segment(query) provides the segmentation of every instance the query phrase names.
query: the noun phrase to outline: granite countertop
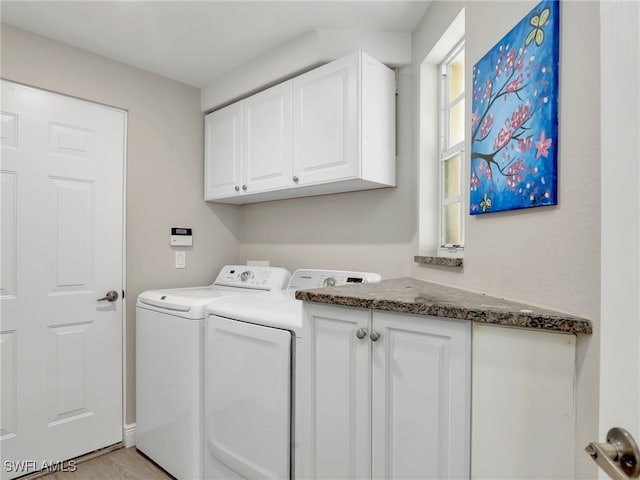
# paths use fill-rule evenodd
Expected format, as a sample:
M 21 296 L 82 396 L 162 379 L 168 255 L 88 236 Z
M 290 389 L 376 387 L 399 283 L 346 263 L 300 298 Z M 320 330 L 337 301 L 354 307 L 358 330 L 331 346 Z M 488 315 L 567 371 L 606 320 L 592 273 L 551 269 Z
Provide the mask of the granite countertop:
M 592 325 L 590 320 L 536 307 L 425 281 L 405 277 L 394 279 L 384 280 L 379 283 L 365 283 L 298 291 L 294 294 L 297 299 L 318 303 L 371 309 L 474 321 L 480 323 L 575 334 L 592 334 Z

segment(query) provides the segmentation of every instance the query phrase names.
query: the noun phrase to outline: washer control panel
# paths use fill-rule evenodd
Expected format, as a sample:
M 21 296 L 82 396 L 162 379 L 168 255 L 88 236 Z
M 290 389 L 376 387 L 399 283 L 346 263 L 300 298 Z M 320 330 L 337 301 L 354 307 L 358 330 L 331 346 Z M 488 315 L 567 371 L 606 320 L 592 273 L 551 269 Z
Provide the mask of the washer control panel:
M 288 285 L 287 290 L 292 291 L 343 285 L 361 283 L 375 283 L 381 281 L 381 277 L 378 273 L 331 270 L 305 269 L 299 269 L 294 272 Z
M 214 284 L 224 286 L 262 290 L 280 290 L 285 288 L 290 278 L 290 273 L 285 269 L 277 267 L 251 266 L 243 265 L 227 265 L 222 268 Z

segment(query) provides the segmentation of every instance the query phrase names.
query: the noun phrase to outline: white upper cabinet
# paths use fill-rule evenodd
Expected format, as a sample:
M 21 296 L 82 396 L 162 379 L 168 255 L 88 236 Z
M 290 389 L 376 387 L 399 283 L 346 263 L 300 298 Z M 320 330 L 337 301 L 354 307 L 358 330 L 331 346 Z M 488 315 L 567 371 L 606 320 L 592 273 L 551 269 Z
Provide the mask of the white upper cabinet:
M 237 204 L 296 197 L 395 186 L 395 73 L 362 51 L 320 67 L 240 101 L 206 116 L 205 159 L 205 200 Z M 235 131 L 236 125 L 223 112 L 234 107 L 241 122 L 241 131 Z M 223 117 L 218 122 L 225 124 L 218 136 L 211 134 L 209 124 L 219 115 Z M 241 151 L 235 149 L 237 133 L 240 137 Z M 222 178 L 215 178 L 219 171 Z M 226 124 L 225 118 L 234 125 Z
M 241 106 L 238 102 L 205 116 L 205 167 L 204 171 L 205 181 L 204 190 L 205 200 L 228 197 L 237 194 L 241 185 L 241 156 L 242 152 L 241 129 L 242 117 Z
M 292 180 L 292 152 L 290 147 L 292 139 L 291 111 L 292 93 L 291 84 L 287 82 L 276 86 L 245 99 L 242 103 L 243 117 L 243 185 L 247 187 L 244 191 L 248 194 L 258 191 L 262 191 L 289 186 Z
M 360 146 L 358 128 L 358 87 L 357 83 L 359 67 L 356 57 L 350 56 L 336 61 L 302 75 L 293 80 L 294 94 L 294 172 L 301 185 L 355 178 L 360 175 Z

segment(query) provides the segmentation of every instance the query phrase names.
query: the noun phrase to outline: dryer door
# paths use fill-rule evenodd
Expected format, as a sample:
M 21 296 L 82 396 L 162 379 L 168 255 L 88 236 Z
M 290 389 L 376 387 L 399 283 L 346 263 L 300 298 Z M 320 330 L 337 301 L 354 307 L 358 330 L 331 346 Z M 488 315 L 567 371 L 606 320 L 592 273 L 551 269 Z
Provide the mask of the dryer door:
M 291 347 L 292 337 L 289 331 L 211 316 L 206 320 L 205 361 L 205 478 L 261 478 L 290 479 L 291 425 Z

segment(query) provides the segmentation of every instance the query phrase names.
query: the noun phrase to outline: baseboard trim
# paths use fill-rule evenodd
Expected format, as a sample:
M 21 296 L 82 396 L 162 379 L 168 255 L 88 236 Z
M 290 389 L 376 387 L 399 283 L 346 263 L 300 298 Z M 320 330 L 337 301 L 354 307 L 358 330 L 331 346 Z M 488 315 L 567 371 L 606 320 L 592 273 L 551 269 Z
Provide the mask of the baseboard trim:
M 132 447 L 136 445 L 136 423 L 132 424 L 125 424 L 123 428 L 123 441 L 125 448 Z

